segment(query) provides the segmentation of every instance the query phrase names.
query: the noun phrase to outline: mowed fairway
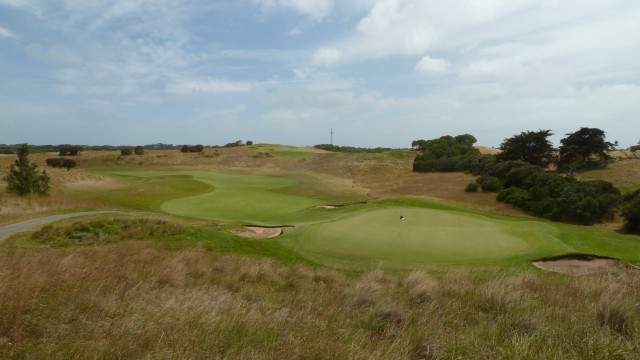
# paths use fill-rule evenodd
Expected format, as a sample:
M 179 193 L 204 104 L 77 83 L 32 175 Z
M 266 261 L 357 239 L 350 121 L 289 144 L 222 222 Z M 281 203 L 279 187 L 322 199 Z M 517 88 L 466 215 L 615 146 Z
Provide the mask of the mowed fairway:
M 370 209 L 332 221 L 316 224 L 299 231 L 287 242 L 290 246 L 310 259 L 322 263 L 344 267 L 357 266 L 412 267 L 422 267 L 429 264 L 434 265 L 484 263 L 530 253 L 540 247 L 563 248 L 563 244 L 549 233 L 547 226 L 526 221 L 515 222 L 503 221 L 464 212 L 410 207 L 387 207 Z M 526 227 L 528 231 L 520 231 Z M 400 216 L 406 217 L 401 221 Z
M 321 200 L 300 196 L 279 193 L 272 191 L 291 185 L 292 181 L 283 177 L 261 176 L 253 176 L 213 172 L 189 172 L 194 179 L 208 184 L 214 187 L 213 191 L 202 194 L 167 201 L 160 207 L 163 211 L 172 214 L 210 220 L 239 221 L 255 224 L 270 225 L 279 225 L 294 222 L 306 221 L 307 217 L 313 217 L 313 207 L 322 204 Z

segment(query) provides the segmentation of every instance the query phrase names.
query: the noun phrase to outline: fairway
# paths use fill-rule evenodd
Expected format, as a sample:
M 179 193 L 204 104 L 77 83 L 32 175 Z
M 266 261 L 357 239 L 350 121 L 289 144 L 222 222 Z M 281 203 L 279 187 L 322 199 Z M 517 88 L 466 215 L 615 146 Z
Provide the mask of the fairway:
M 323 263 L 345 266 L 349 263 L 409 267 L 431 264 L 464 263 L 482 262 L 509 257 L 530 252 L 539 244 L 545 242 L 552 244 L 558 242 L 552 236 L 536 239 L 525 237 L 513 230 L 513 223 L 499 221 L 468 213 L 421 208 L 389 207 L 368 210 L 333 221 L 313 225 L 295 234 L 295 240 L 290 240 L 289 245 L 311 259 Z M 406 217 L 401 221 L 400 216 Z
M 211 220 L 238 221 L 266 225 L 277 225 L 305 221 L 309 217 L 313 217 L 313 207 L 323 204 L 321 200 L 300 196 L 277 193 L 273 190 L 286 187 L 292 184 L 291 180 L 282 177 L 262 176 L 252 176 L 224 173 L 202 172 L 190 172 L 194 179 L 211 185 L 216 189 L 211 192 L 167 201 L 160 207 L 163 211 L 173 214 Z M 304 214 L 308 210 L 309 214 Z

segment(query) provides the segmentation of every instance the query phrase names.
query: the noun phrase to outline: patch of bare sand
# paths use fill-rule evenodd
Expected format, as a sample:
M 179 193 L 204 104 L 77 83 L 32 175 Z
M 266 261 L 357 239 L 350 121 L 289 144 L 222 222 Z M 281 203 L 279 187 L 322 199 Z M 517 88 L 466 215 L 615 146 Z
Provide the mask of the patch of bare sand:
M 263 239 L 274 238 L 282 234 L 284 227 L 270 227 L 248 226 L 244 226 L 244 230 L 231 230 L 230 232 L 236 235 L 243 237 L 254 239 Z
M 589 275 L 596 275 L 622 273 L 628 270 L 627 266 L 619 259 L 607 258 L 585 255 L 573 257 L 561 257 L 553 259 L 536 260 L 531 263 L 538 268 L 548 271 L 562 273 L 574 276 Z

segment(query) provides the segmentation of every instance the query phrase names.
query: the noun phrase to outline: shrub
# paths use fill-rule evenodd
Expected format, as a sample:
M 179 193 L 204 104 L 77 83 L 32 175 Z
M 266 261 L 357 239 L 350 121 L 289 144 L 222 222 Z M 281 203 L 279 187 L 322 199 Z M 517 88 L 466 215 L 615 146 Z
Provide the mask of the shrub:
M 479 185 L 480 185 L 483 192 L 498 192 L 502 190 L 502 182 L 497 177 L 489 176 L 482 176 L 476 180 Z
M 632 233 L 640 233 L 640 189 L 637 190 L 624 196 L 624 204 L 622 208 L 622 215 L 624 219 L 624 231 Z
M 139 145 L 135 147 L 134 152 L 137 155 L 144 155 L 144 147 L 143 147 Z
M 134 150 L 130 147 L 124 147 L 120 149 L 120 152 L 123 157 L 124 156 L 132 155 L 133 151 Z
M 480 188 L 480 184 L 476 183 L 478 182 L 474 182 L 469 184 L 468 184 L 465 190 L 465 192 L 478 192 Z
M 49 158 L 47 159 L 46 160 L 46 164 L 51 167 L 58 168 L 66 168 L 68 171 L 72 168 L 76 167 L 77 163 L 76 161 L 72 159 L 60 158 Z

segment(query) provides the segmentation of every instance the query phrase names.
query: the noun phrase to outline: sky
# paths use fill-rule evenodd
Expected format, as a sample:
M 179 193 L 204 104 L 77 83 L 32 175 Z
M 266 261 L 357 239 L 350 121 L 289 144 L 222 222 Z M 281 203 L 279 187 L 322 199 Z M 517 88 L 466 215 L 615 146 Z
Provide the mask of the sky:
M 524 131 L 553 130 L 553 144 L 581 127 L 596 127 L 606 131 L 608 140 L 626 147 L 640 142 L 640 0 L 291 0 L 0 0 L 0 143 L 127 145 L 160 143 L 221 145 L 239 140 L 300 146 L 330 143 L 333 128 L 335 145 L 366 147 L 409 147 L 413 140 L 468 133 L 476 136 L 479 145 L 498 147 L 504 139 Z

